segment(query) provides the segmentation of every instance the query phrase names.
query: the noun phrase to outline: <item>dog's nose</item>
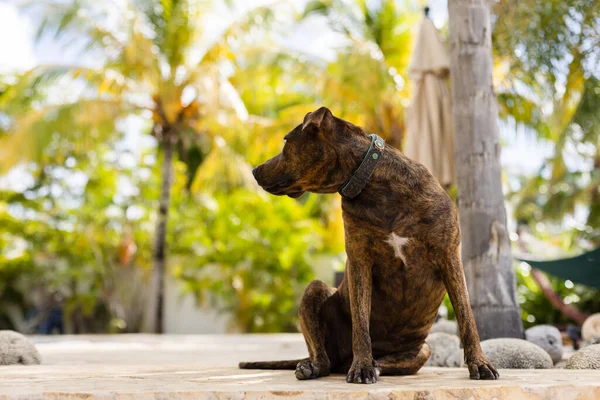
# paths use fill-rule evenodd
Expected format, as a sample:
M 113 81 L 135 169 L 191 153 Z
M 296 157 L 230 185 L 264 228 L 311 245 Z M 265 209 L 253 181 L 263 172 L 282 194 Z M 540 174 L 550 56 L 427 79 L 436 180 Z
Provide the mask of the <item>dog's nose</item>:
M 259 167 L 256 167 L 252 169 L 252 173 L 255 178 L 257 177 L 257 175 Z

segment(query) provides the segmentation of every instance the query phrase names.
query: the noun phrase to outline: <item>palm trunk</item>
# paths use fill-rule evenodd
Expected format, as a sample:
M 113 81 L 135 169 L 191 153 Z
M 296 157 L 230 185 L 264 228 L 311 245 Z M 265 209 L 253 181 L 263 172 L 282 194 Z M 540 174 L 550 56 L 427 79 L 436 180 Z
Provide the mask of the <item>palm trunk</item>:
M 480 336 L 483 340 L 495 337 L 523 337 L 522 323 L 516 297 L 515 273 L 513 269 L 511 249 L 506 224 L 506 213 L 501 178 L 499 132 L 497 122 L 498 112 L 492 81 L 492 67 L 490 13 L 488 0 L 449 0 L 449 24 L 455 145 L 455 155 L 462 248 L 462 255 L 471 304 Z
M 147 326 L 153 333 L 163 333 L 164 307 L 164 286 L 166 266 L 166 239 L 167 227 L 171 197 L 172 176 L 173 164 L 174 137 L 173 132 L 165 131 L 162 142 L 163 148 L 163 162 L 161 172 L 161 187 L 159 205 L 159 209 L 157 221 L 153 254 L 153 268 L 150 304 Z

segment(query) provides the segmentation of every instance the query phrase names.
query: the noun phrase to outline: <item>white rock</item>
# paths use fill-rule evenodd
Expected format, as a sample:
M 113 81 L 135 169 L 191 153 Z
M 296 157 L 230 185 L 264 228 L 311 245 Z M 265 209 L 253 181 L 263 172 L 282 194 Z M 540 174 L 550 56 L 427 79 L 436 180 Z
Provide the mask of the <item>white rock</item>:
M 569 358 L 565 367 L 567 369 L 593 369 L 597 370 L 600 369 L 600 344 L 594 344 L 583 348 L 578 351 Z
M 21 334 L 10 330 L 2 330 L 0 333 L 0 365 L 8 365 L 17 364 L 32 365 L 41 363 L 41 358 L 37 350 L 33 344 L 28 338 Z
M 596 313 L 589 316 L 585 321 L 582 326 L 581 332 L 582 334 L 582 339 L 585 341 L 590 341 L 596 337 L 600 337 L 600 313 Z

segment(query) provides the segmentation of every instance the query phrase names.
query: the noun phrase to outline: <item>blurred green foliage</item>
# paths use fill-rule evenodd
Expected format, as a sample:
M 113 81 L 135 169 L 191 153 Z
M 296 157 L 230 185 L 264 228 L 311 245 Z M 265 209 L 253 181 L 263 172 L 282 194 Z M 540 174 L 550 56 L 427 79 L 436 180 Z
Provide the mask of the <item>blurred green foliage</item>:
M 32 332 L 38 319 L 25 321 L 26 313 L 35 307 L 43 319 L 53 306 L 63 308 L 66 333 L 140 331 L 148 293 L 154 209 L 158 192 L 158 166 L 155 158 L 146 153 L 138 161 L 130 152 L 116 153 L 106 147 L 105 152 L 71 153 L 67 156 L 47 153 L 48 157 L 63 160 L 61 164 L 47 162 L 41 169 L 32 163 L 30 173 L 34 180 L 23 192 L 5 190 L 0 193 L 0 326 Z M 184 289 L 194 295 L 199 302 L 229 313 L 233 330 L 247 332 L 295 331 L 299 298 L 308 282 L 314 277 L 312 257 L 333 250 L 326 245 L 324 226 L 316 216 L 318 205 L 312 200 L 301 202 L 235 186 L 225 190 L 206 191 L 194 196 L 186 192 L 186 166 L 178 162 L 173 190 L 172 218 L 168 240 L 173 275 L 184 283 Z M 126 167 L 120 165 L 126 158 L 130 164 Z
M 531 276 L 529 266 L 518 265 L 515 267 L 517 279 L 517 295 L 519 304 L 521 308 L 524 327 L 527 328 L 541 323 L 546 324 L 558 325 L 563 327 L 568 324 L 573 324 L 577 325 L 576 321 L 571 320 L 557 310 L 543 294 L 540 288 Z M 553 290 L 562 298 L 565 303 L 573 306 L 577 309 L 584 312 L 592 312 L 600 310 L 600 297 L 597 290 L 583 285 L 576 285 L 571 282 L 557 278 L 549 277 L 550 282 Z
M 191 253 L 185 262 L 177 262 L 174 274 L 184 281 L 186 289 L 196 294 L 199 300 L 212 300 L 211 306 L 233 314 L 236 328 L 249 332 L 286 332 L 297 331 L 296 318 L 299 298 L 307 284 L 314 276 L 311 259 L 323 249 L 322 237 L 325 232 L 319 222 L 310 217 L 308 207 L 289 198 L 270 196 L 244 190 L 236 190 L 231 193 L 199 196 L 196 205 L 197 209 L 184 218 L 188 222 L 175 227 L 179 234 L 171 249 L 175 254 Z M 202 223 L 198 224 L 198 216 L 202 216 Z
M 203 209 L 189 194 L 215 196 L 222 202 L 240 199 L 238 189 L 256 193 L 257 187 L 246 159 L 235 150 L 247 154 L 247 146 L 256 127 L 230 78 L 245 67 L 236 65 L 242 38 L 263 22 L 272 24 L 274 13 L 286 10 L 273 4 L 263 7 L 242 7 L 242 13 L 218 2 L 200 0 L 126 2 L 105 4 L 89 1 L 66 1 L 46 0 L 30 4 L 28 11 L 39 18 L 38 37 L 51 37 L 65 46 L 72 46 L 74 36 L 83 44 L 83 55 L 96 55 L 100 65 L 92 67 L 78 59 L 64 65 L 42 65 L 2 80 L 0 103 L 3 127 L 0 150 L 0 171 L 4 172 L 17 164 L 31 161 L 53 179 L 70 180 L 50 170 L 54 164 L 61 168 L 66 156 L 78 166 L 100 147 L 113 159 L 95 163 L 97 169 L 81 171 L 88 181 L 81 189 L 83 198 L 61 197 L 60 213 L 68 213 L 68 221 L 50 225 L 58 234 L 68 236 L 72 228 L 78 241 L 83 235 L 72 226 L 83 227 L 102 237 L 75 246 L 67 240 L 59 264 L 79 279 L 62 276 L 50 268 L 43 268 L 52 278 L 70 282 L 69 291 L 60 289 L 65 319 L 71 321 L 72 310 L 85 305 L 85 315 L 92 315 L 96 307 L 105 306 L 111 318 L 120 318 L 112 307 L 104 286 L 116 268 L 111 261 L 118 252 L 116 239 L 126 236 L 130 245 L 156 254 L 164 253 L 165 241 L 149 242 L 154 232 L 162 230 L 166 216 L 158 219 L 158 228 L 151 226 L 158 218 L 149 210 L 158 208 L 158 197 L 165 215 L 172 211 L 170 227 L 188 226 L 185 235 L 192 235 L 200 244 L 209 232 L 198 227 L 204 223 Z M 242 301 L 232 302 L 226 290 L 213 292 L 242 322 L 236 325 L 242 330 L 290 330 L 295 318 L 289 291 L 257 286 L 255 293 L 272 290 L 280 310 L 264 324 L 251 314 L 258 308 L 244 298 L 249 282 L 239 296 Z M 289 242 L 289 249 L 263 256 L 269 270 L 280 269 L 294 280 L 290 287 L 293 293 L 311 277 L 307 262 L 299 257 L 301 250 L 313 250 L 295 242 L 295 224 L 287 231 L 278 233 L 281 243 Z M 155 139 L 142 160 L 134 160 L 127 176 L 116 176 L 113 164 L 124 156 L 114 152 L 126 140 L 121 137 L 119 124 L 131 127 L 131 117 L 144 121 L 139 129 Z M 131 193 L 135 204 L 119 215 L 123 225 L 114 233 L 109 222 L 97 218 L 122 206 L 123 192 Z M 190 266 L 203 267 L 204 260 L 197 254 L 178 254 L 179 237 L 168 231 L 169 239 L 174 245 L 170 255 Z M 53 238 L 21 246 L 17 254 L 35 253 L 35 245 L 42 245 L 51 257 L 57 257 Z M 218 261 L 224 270 L 248 259 L 249 255 L 234 246 L 234 251 Z M 125 286 L 148 286 L 147 270 L 136 264 L 129 270 L 142 272 L 130 281 L 115 280 Z M 217 15 L 224 16 L 222 30 L 205 30 L 205 21 Z M 165 167 L 158 178 L 157 167 L 144 165 L 146 158 L 157 158 Z M 216 243 L 237 244 L 235 235 L 216 232 L 221 235 Z M 115 323 L 121 329 L 139 330 L 140 324 L 121 320 Z M 292 214 L 315 225 L 319 217 L 306 214 Z M 165 143 L 174 143 L 177 161 L 172 159 Z M 261 226 L 248 226 L 259 235 L 270 236 Z M 215 287 L 193 287 L 199 298 L 203 293 Z M 291 261 L 298 270 L 297 276 L 287 270 Z M 23 223 L 32 222 L 18 214 L 10 214 Z M 43 281 L 42 287 L 51 291 L 59 289 Z M 72 210 L 64 202 L 86 205 Z M 155 255 L 154 270 L 163 278 Z M 243 138 L 235 132 L 244 130 L 251 131 Z M 127 222 L 140 229 L 141 239 Z M 107 330 L 100 322 L 93 330 Z M 262 206 L 278 200 L 267 198 Z M 167 178 L 175 173 L 175 184 Z M 22 304 L 23 309 L 39 304 Z M 284 212 L 287 208 L 275 208 L 275 212 Z M 242 204 L 230 203 L 231 210 Z M 286 251 L 296 254 L 289 260 Z M 96 269 L 82 274 L 91 265 Z M 185 207 L 185 222 L 180 218 Z M 159 296 L 155 286 L 153 299 Z M 45 182 L 35 183 L 46 189 Z M 83 288 L 81 294 L 72 288 Z
M 493 39 L 497 65 L 497 77 L 501 114 L 506 120 L 524 126 L 539 141 L 551 145 L 554 151 L 535 176 L 523 176 L 520 182 L 512 188 L 510 198 L 516 205 L 515 217 L 520 224 L 526 224 L 537 234 L 559 238 L 566 250 L 584 249 L 600 245 L 600 68 L 600 6 L 597 0 L 564 1 L 560 0 L 527 0 L 518 2 L 495 2 L 496 15 Z M 566 226 L 562 225 L 565 219 L 572 221 Z
M 523 176 L 515 183 L 510 183 L 507 199 L 514 205 L 514 217 L 518 226 L 525 226 L 538 238 L 568 254 L 577 254 L 600 245 L 600 68 L 600 7 L 597 0 L 564 1 L 560 0 L 527 0 L 518 2 L 495 2 L 493 41 L 496 65 L 495 76 L 501 116 L 507 123 L 516 125 L 517 131 L 527 133 L 540 144 L 550 145 L 552 153 L 543 163 L 537 174 Z M 518 294 L 525 326 L 540 323 L 563 324 L 570 321 L 553 308 L 525 269 L 517 267 Z M 600 311 L 600 296 L 597 290 L 549 277 L 553 289 L 565 302 L 585 312 L 591 313 Z M 542 259 L 546 254 L 533 254 Z
M 544 324 L 556 325 L 562 328 L 569 324 L 577 325 L 577 322 L 572 320 L 557 310 L 544 294 L 530 274 L 530 267 L 522 263 L 515 263 L 517 294 L 517 300 L 521 309 L 522 320 L 525 329 L 535 325 Z M 548 276 L 552 290 L 562 298 L 563 302 L 584 313 L 593 313 L 600 311 L 600 297 L 596 289 L 583 285 Z M 442 302 L 448 311 L 448 319 L 452 320 L 456 319 L 453 307 L 447 294 Z
M 67 150 L 69 146 L 61 146 L 54 151 L 50 148 L 45 152 L 47 159 L 43 167 L 32 164 L 21 172 L 24 179 L 31 178 L 32 182 L 19 191 L 5 189 L 0 192 L 0 300 L 0 327 L 30 332 L 56 307 L 62 309 L 64 316 L 64 329 L 66 333 L 139 331 L 146 299 L 142 284 L 144 277 L 148 273 L 150 258 L 150 238 L 147 233 L 151 229 L 150 214 L 144 203 L 140 203 L 135 192 L 126 193 L 118 189 L 118 182 L 126 180 L 140 188 L 143 181 L 136 176 L 139 171 L 112 164 L 110 159 L 121 155 L 100 146 L 98 151 L 83 154 Z M 25 317 L 33 310 L 37 312 L 28 322 Z M 140 216 L 134 219 L 126 217 L 133 211 Z

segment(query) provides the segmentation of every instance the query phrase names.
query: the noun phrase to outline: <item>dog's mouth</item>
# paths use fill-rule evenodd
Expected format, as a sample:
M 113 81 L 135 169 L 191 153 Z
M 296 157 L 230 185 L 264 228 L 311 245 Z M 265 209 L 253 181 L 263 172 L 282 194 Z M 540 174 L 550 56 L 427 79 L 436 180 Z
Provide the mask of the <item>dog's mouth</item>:
M 290 197 L 295 199 L 300 197 L 301 196 L 306 192 L 301 190 L 300 191 L 296 191 L 288 193 L 286 194 Z
M 296 184 L 296 180 L 290 180 L 292 179 L 270 185 L 263 185 L 259 183 L 263 189 L 271 194 L 281 196 L 286 195 L 292 198 L 297 198 L 303 195 L 306 192 L 300 188 Z

